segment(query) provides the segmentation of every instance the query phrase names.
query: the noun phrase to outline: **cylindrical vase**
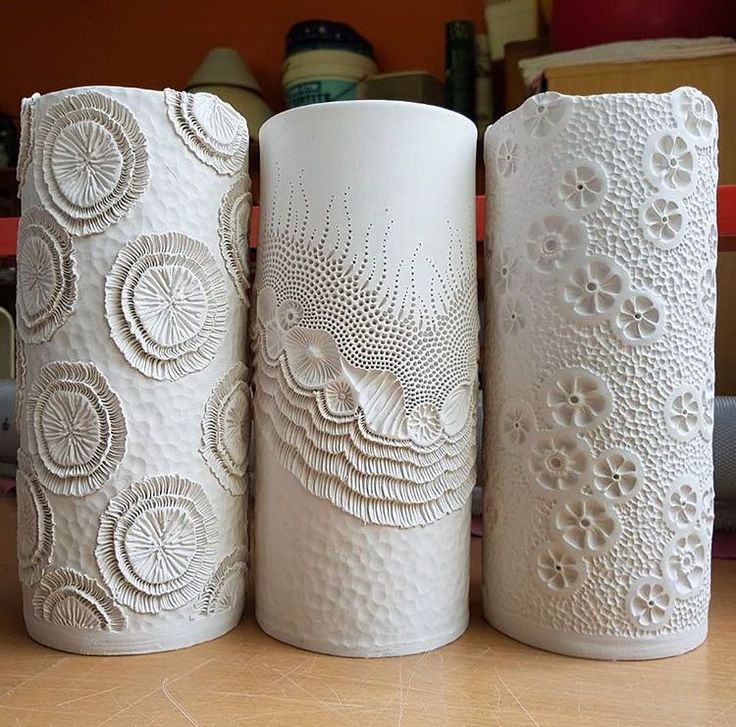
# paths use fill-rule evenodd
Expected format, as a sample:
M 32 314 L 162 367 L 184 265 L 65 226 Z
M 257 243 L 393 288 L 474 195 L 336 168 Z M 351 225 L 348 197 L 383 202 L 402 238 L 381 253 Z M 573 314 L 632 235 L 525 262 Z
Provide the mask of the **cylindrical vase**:
M 562 654 L 605 659 L 643 659 L 676 655 L 700 645 L 707 633 L 713 512 L 712 470 L 713 354 L 716 244 L 717 120 L 713 103 L 695 89 L 682 88 L 668 94 L 632 94 L 568 97 L 551 92 L 531 98 L 488 130 L 485 142 L 488 201 L 486 267 L 488 279 L 485 381 L 489 382 L 484 454 L 487 465 L 484 517 L 484 610 L 493 626 L 522 642 Z
M 26 99 L 22 108 L 22 147 L 18 165 L 23 211 L 18 234 L 18 413 L 21 443 L 18 474 L 18 553 L 26 626 L 31 638 L 49 646 L 78 653 L 121 654 L 175 649 L 217 637 L 232 628 L 242 615 L 246 567 L 246 479 L 249 403 L 245 349 L 249 287 L 245 239 L 250 206 L 246 122 L 214 96 L 90 86 Z
M 474 233 L 474 125 L 457 114 L 433 107 L 397 102 L 359 101 L 317 105 L 289 111 L 269 120 L 261 130 L 262 208 L 255 296 L 256 533 L 255 538 L 256 617 L 262 629 L 279 640 L 314 651 L 351 656 L 399 655 L 436 648 L 461 636 L 468 622 L 470 492 L 474 483 L 478 316 Z

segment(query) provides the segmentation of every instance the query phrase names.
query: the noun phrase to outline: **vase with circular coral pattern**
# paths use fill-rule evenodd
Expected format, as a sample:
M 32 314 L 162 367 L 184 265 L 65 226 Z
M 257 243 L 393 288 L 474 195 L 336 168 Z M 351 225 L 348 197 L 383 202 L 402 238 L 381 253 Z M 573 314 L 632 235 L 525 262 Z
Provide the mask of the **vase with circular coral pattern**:
M 244 358 L 249 284 L 245 240 L 251 201 L 247 171 L 248 134 L 244 121 L 233 109 L 212 96 L 91 86 L 32 97 L 23 101 L 21 158 L 18 164 L 23 211 L 18 237 L 17 347 L 19 371 L 17 405 L 21 449 L 18 458 L 18 558 L 27 630 L 33 639 L 61 650 L 92 654 L 139 653 L 179 648 L 217 637 L 235 626 L 243 612 L 247 567 L 246 476 L 250 405 L 248 373 Z

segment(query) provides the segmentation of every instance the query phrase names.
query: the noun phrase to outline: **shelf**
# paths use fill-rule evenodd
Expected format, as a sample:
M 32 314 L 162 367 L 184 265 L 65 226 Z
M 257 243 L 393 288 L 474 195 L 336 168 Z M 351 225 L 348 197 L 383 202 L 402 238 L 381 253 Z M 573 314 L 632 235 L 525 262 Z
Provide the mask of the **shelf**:
M 718 197 L 717 202 L 719 235 L 721 239 L 719 246 L 719 251 L 736 251 L 736 185 L 723 185 L 718 188 Z M 15 254 L 18 218 L 0 218 L 0 257 L 11 256 Z M 482 240 L 484 236 L 485 224 L 485 196 L 476 196 L 476 236 L 478 240 Z M 257 247 L 258 233 L 259 207 L 253 207 L 251 218 L 249 241 L 250 247 Z

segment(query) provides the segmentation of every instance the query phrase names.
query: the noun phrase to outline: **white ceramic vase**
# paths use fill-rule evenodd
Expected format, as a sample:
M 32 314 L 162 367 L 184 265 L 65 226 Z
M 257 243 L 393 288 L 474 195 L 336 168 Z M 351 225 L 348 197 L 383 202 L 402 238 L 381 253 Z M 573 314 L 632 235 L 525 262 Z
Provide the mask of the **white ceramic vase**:
M 434 107 L 397 102 L 361 101 L 316 105 L 282 113 L 261 128 L 262 210 L 255 293 L 256 533 L 255 537 L 256 617 L 263 630 L 280 640 L 314 651 L 351 656 L 385 656 L 428 650 L 456 639 L 468 625 L 469 497 L 475 478 L 475 407 L 477 384 L 477 301 L 474 232 L 474 179 L 475 127 L 463 117 Z
M 713 103 L 693 88 L 682 88 L 670 93 L 565 97 L 551 92 L 530 99 L 487 131 L 485 149 L 489 196 L 486 259 L 488 289 L 485 381 L 489 381 L 485 441 L 487 469 L 484 520 L 484 609 L 491 624 L 517 640 L 563 654 L 608 659 L 643 659 L 674 655 L 698 646 L 706 638 L 713 511 L 712 470 L 713 350 L 716 246 L 717 122 Z
M 95 654 L 137 653 L 179 648 L 217 637 L 236 625 L 243 610 L 247 547 L 245 477 L 250 402 L 244 346 L 249 283 L 245 240 L 250 204 L 247 170 L 248 132 L 242 117 L 213 96 L 93 86 L 25 99 L 22 110 L 22 149 L 18 165 L 23 209 L 18 241 L 18 411 L 21 444 L 18 474 L 18 555 L 27 630 L 36 641 L 66 651 Z

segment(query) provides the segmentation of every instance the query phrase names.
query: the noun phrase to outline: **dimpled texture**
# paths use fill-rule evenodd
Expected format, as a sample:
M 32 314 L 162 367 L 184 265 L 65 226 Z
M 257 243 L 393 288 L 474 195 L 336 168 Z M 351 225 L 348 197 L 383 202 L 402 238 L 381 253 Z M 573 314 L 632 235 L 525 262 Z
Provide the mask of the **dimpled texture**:
M 150 177 L 146 189 L 125 214 L 100 233 L 71 237 L 78 264 L 78 294 L 75 310 L 46 343 L 26 344 L 26 400 L 44 365 L 54 362 L 92 362 L 101 372 L 120 401 L 127 432 L 124 454 L 117 469 L 97 490 L 84 497 L 66 496 L 47 491 L 48 502 L 54 517 L 54 546 L 49 569 L 70 569 L 94 580 L 103 591 L 108 589 L 95 553 L 101 516 L 113 498 L 143 479 L 163 475 L 177 475 L 198 484 L 212 509 L 217 526 L 211 531 L 211 568 L 195 580 L 205 584 L 217 562 L 247 542 L 246 503 L 223 488 L 199 452 L 202 445 L 202 424 L 207 400 L 220 378 L 237 362 L 245 362 L 246 310 L 224 268 L 218 234 L 218 209 L 232 182 L 232 176 L 217 173 L 185 148 L 168 118 L 163 93 L 121 88 L 97 87 L 85 90 L 111 98 L 130 112 L 145 139 Z M 156 381 L 131 366 L 114 343 L 105 314 L 105 281 L 122 247 L 144 234 L 162 234 L 174 231 L 199 241 L 209 251 L 223 278 L 227 311 L 222 340 L 204 368 L 175 381 Z M 243 610 L 242 597 L 227 613 L 205 614 L 196 607 L 197 592 L 186 604 L 169 611 L 139 613 L 117 602 L 126 619 L 124 629 L 104 631 L 68 627 L 39 618 L 32 608 L 34 588 L 23 586 L 25 619 L 31 637 L 56 648 L 84 653 L 136 653 L 177 648 L 216 637 L 236 625 Z M 79 89 L 41 96 L 34 103 L 33 123 L 39 125 L 50 108 Z M 33 175 L 27 173 L 21 191 L 23 211 L 42 205 Z M 20 429 L 21 446 L 32 456 L 36 454 L 27 413 L 21 412 L 24 425 Z M 38 134 L 30 134 L 32 156 L 40 155 Z
M 713 104 L 695 89 L 679 89 L 672 93 L 569 97 L 548 93 L 532 100 L 494 125 L 485 138 L 485 151 L 489 200 L 485 262 L 490 281 L 504 280 L 488 295 L 485 380 L 491 382 L 484 438 L 487 489 L 484 552 L 484 608 L 489 620 L 511 635 L 547 649 L 601 658 L 643 658 L 678 653 L 701 643 L 707 621 L 712 514 L 713 316 L 714 288 L 700 284 L 716 257 L 715 211 L 717 128 Z M 589 447 L 594 467 L 564 492 L 545 490 L 534 480 L 530 448 L 515 447 L 505 415 L 508 400 L 519 400 L 533 409 L 532 430 L 551 436 L 570 434 Z M 588 575 L 560 593 L 542 577 L 537 554 L 553 546 L 585 561 Z M 671 513 L 684 505 L 670 494 L 674 483 L 685 476 L 695 490 L 686 528 L 672 527 Z M 551 216 L 582 229 L 585 242 L 566 257 L 570 232 L 548 229 L 536 236 L 538 220 Z M 550 120 L 544 137 L 532 135 L 523 122 L 533 104 Z M 511 334 L 506 302 L 513 295 L 524 301 L 523 328 Z M 635 472 L 636 486 L 625 496 L 608 498 L 628 472 Z M 567 460 L 550 456 L 538 467 L 569 472 Z M 618 276 L 590 275 L 591 261 L 602 262 Z M 697 534 L 679 550 L 671 550 L 691 530 Z M 516 142 L 513 164 L 509 165 L 509 138 Z M 657 205 L 650 209 L 657 198 L 672 201 L 674 206 Z
M 459 637 L 467 627 L 469 575 L 469 525 L 470 503 L 430 526 L 408 529 L 362 524 L 327 502 L 306 492 L 294 476 L 266 451 L 257 448 L 257 481 L 264 483 L 256 498 L 256 616 L 261 627 L 271 636 L 305 649 L 345 656 L 385 656 L 429 650 Z M 278 547 L 267 534 L 278 531 Z

